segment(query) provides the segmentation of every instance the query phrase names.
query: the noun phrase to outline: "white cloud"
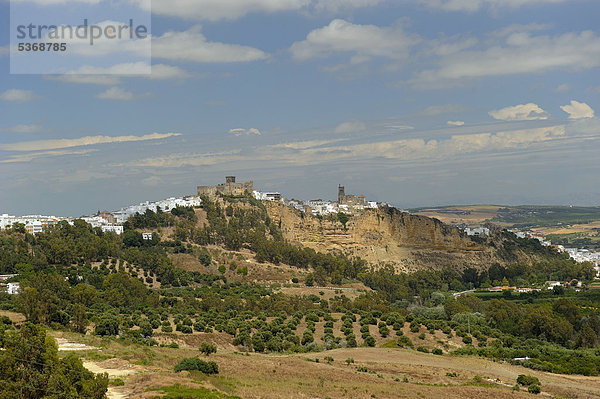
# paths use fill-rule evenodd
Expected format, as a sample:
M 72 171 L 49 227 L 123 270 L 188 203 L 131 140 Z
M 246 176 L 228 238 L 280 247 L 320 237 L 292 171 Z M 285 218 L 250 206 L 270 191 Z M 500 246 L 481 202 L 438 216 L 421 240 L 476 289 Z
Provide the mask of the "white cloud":
M 135 78 L 142 78 L 154 80 L 183 79 L 192 77 L 192 75 L 180 67 L 162 64 L 157 64 L 151 65 L 144 62 L 135 62 L 118 64 L 108 67 L 84 66 L 68 72 L 63 75 L 47 75 L 46 79 L 58 80 L 64 82 L 72 83 L 106 85 L 114 86 L 120 84 L 122 77 Z
M 229 133 L 239 137 L 240 136 L 260 136 L 261 134 L 260 130 L 256 128 L 250 128 L 248 129 L 240 128 L 229 129 Z
M 154 133 L 141 136 L 135 136 L 131 135 L 127 136 L 89 136 L 73 139 L 65 139 L 45 140 L 21 142 L 6 144 L 0 144 L 0 149 L 7 151 L 39 151 L 59 149 L 93 145 L 111 143 L 117 143 L 141 141 L 162 139 L 182 135 L 179 133 Z
M 386 0 L 318 0 L 315 5 L 315 11 L 321 11 L 332 12 L 334 13 L 346 9 L 358 8 L 375 6 L 381 3 Z
M 0 131 L 10 132 L 17 133 L 33 133 L 40 132 L 43 128 L 42 126 L 33 124 L 21 124 L 17 125 L 5 128 L 0 128 Z
M 68 83 L 86 84 L 107 85 L 113 86 L 121 83 L 119 76 L 113 75 L 91 75 L 79 74 L 74 72 L 61 75 L 45 75 L 45 79 L 55 80 Z
M 504 38 L 497 38 L 485 43 L 488 47 L 483 49 L 461 51 L 442 57 L 437 61 L 438 67 L 421 71 L 411 83 L 417 88 L 442 87 L 453 82 L 467 79 L 518 74 L 537 73 L 556 70 L 577 71 L 585 70 L 600 66 L 600 38 L 592 30 L 579 33 L 570 32 L 555 36 L 548 36 L 544 35 L 532 36 L 530 32 L 518 32 L 510 34 Z
M 498 120 L 511 121 L 536 120 L 543 120 L 548 119 L 548 114 L 536 104 L 532 103 L 522 104 L 507 107 L 497 110 L 490 111 L 489 115 Z
M 13 102 L 26 102 L 38 98 L 38 97 L 33 91 L 16 89 L 9 89 L 0 94 L 0 99 L 4 101 Z
M 561 106 L 561 109 L 565 112 L 569 114 L 569 119 L 573 119 L 594 118 L 595 114 L 594 110 L 587 104 L 573 100 L 567 105 Z
M 441 159 L 455 156 L 459 154 L 468 154 L 480 152 L 499 151 L 511 149 L 522 149 L 536 144 L 564 138 L 565 134 L 565 126 L 560 125 L 550 127 L 488 133 L 454 135 L 447 139 L 441 140 L 425 140 L 421 138 L 386 141 L 348 145 L 308 148 L 298 154 L 289 154 L 291 163 L 314 164 L 335 160 L 350 159 L 381 158 L 405 161 L 420 159 Z
M 508 36 L 515 33 L 530 32 L 546 30 L 551 28 L 553 26 L 543 24 L 533 23 L 528 24 L 513 24 L 492 32 L 490 35 L 494 37 L 501 38 Z
M 511 8 L 516 8 L 533 5 L 556 4 L 565 2 L 568 0 L 417 0 L 421 3 L 433 8 L 449 11 L 459 11 L 474 12 L 479 10 L 484 7 L 489 7 L 493 9 L 497 9 L 502 7 Z
M 312 31 L 307 35 L 306 40 L 293 43 L 290 49 L 294 60 L 303 61 L 319 57 L 327 57 L 337 53 L 351 53 L 351 63 L 362 63 L 373 57 L 383 57 L 395 60 L 405 60 L 409 54 L 410 47 L 417 42 L 417 39 L 405 33 L 400 26 L 380 27 L 373 25 L 358 25 L 339 19 L 335 19 L 327 26 Z
M 129 101 L 134 99 L 135 95 L 131 92 L 117 86 L 113 86 L 105 91 L 95 95 L 96 98 L 106 100 L 110 100 Z
M 363 131 L 367 128 L 364 122 L 357 120 L 352 120 L 350 121 L 344 122 L 338 125 L 335 129 L 335 133 L 350 133 Z
M 284 11 L 291 11 L 298 10 L 310 4 L 312 0 L 153 0 L 151 6 L 152 13 L 160 15 L 167 15 L 192 20 L 207 20 L 211 21 L 224 20 L 233 20 L 254 12 L 272 13 Z M 146 2 L 143 1 L 142 8 L 150 9 Z
M 556 92 L 560 92 L 558 93 L 566 92 L 570 91 L 572 88 L 569 84 L 565 83 L 558 86 L 553 90 Z
M 452 126 L 464 126 L 465 122 L 463 121 L 447 121 L 447 125 Z
M 228 151 L 209 153 L 178 153 L 165 156 L 150 158 L 146 158 L 141 160 L 129 162 L 118 166 L 158 167 L 163 168 L 178 168 L 184 166 L 205 166 L 219 164 L 224 164 L 248 159 L 240 154 L 240 150 L 232 150 Z
M 158 37 L 152 39 L 152 57 L 157 58 L 204 63 L 216 63 L 247 62 L 268 59 L 269 55 L 259 49 L 247 46 L 207 41 L 205 36 L 200 31 L 202 27 L 196 26 L 186 31 L 181 32 L 169 31 Z
M 82 155 L 90 153 L 96 150 L 87 149 L 89 150 L 67 150 L 45 151 L 28 153 L 15 155 L 3 160 L 0 160 L 0 163 L 9 163 L 30 162 L 38 158 L 45 157 L 51 157 L 70 155 Z

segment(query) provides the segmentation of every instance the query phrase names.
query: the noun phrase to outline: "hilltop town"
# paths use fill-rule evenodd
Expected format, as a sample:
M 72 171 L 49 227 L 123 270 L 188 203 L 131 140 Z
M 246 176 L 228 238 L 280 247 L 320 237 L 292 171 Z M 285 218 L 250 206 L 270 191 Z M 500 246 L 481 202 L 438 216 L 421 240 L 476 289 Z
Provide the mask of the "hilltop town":
M 177 198 L 173 197 L 158 201 L 146 201 L 136 205 L 132 205 L 113 211 L 103 211 L 92 215 L 76 218 L 72 217 L 33 215 L 22 216 L 0 215 L 0 230 L 19 224 L 30 234 L 37 234 L 64 220 L 71 224 L 76 219 L 80 219 L 105 232 L 124 233 L 124 224 L 128 218 L 136 214 L 142 214 L 149 210 L 153 212 L 169 212 L 178 207 L 198 207 L 202 205 L 202 197 L 214 200 L 220 196 L 234 196 L 252 195 L 255 199 L 272 203 L 278 203 L 309 215 L 320 216 L 344 214 L 348 216 L 359 215 L 367 210 L 376 210 L 382 207 L 388 207 L 387 203 L 370 201 L 363 195 L 347 194 L 344 185 L 337 185 L 337 201 L 320 199 L 306 200 L 287 198 L 279 192 L 271 191 L 261 191 L 256 189 L 253 181 L 237 182 L 235 176 L 226 176 L 224 183 L 213 185 L 205 185 L 197 186 L 195 194 Z M 573 259 L 580 263 L 585 262 L 593 262 L 600 276 L 600 252 L 583 248 L 571 248 L 560 245 L 554 245 L 544 237 L 515 229 L 509 229 L 519 238 L 531 238 L 539 241 L 542 246 L 555 248 L 560 252 L 566 252 Z M 490 225 L 486 224 L 479 227 L 458 226 L 468 237 L 490 237 Z M 152 233 L 145 233 L 144 238 L 151 239 Z

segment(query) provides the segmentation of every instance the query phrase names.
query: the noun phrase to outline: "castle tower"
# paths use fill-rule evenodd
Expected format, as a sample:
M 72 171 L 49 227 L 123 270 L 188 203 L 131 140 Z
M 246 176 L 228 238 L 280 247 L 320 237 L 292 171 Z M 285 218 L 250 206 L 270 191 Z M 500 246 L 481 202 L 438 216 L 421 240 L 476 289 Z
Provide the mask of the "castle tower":
M 236 180 L 235 176 L 226 176 L 226 183 L 235 183 L 236 181 Z
M 341 185 L 339 185 L 338 188 L 338 202 L 339 204 L 343 204 L 345 201 L 345 187 Z

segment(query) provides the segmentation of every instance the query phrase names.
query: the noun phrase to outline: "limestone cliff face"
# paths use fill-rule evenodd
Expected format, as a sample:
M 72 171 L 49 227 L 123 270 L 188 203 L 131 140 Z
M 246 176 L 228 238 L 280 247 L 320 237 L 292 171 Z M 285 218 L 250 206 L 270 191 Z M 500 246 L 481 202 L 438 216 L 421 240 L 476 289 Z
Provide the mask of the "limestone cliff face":
M 486 268 L 494 262 L 504 263 L 501 259 L 497 259 L 496 251 L 493 247 L 476 243 L 456 228 L 445 224 L 436 219 L 401 212 L 393 208 L 382 208 L 375 210 L 366 210 L 350 217 L 345 228 L 335 215 L 328 217 L 318 217 L 306 214 L 277 202 L 267 202 L 266 206 L 270 218 L 279 225 L 286 240 L 324 252 L 341 252 L 350 256 L 359 256 L 375 266 L 391 264 L 399 271 L 413 271 L 421 269 L 440 269 L 446 266 L 461 269 L 467 267 Z

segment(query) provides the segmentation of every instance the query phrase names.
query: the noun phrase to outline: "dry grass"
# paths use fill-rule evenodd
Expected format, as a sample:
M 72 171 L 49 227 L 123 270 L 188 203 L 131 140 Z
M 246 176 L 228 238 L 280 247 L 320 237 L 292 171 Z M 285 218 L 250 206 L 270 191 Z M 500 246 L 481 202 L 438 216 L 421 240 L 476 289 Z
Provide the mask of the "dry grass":
M 207 359 L 217 361 L 220 369 L 219 375 L 210 377 L 197 373 L 173 373 L 173 367 L 181 358 L 199 355 L 190 347 L 178 349 L 126 345 L 115 340 L 54 331 L 53 335 L 94 346 L 101 349 L 81 353 L 88 361 L 121 377 L 125 382 L 125 386 L 112 388 L 111 397 L 149 398 L 156 397 L 157 392 L 147 392 L 148 388 L 179 384 L 192 387 L 202 386 L 246 398 L 455 398 L 526 398 L 531 396 L 524 392 L 515 393 L 510 390 L 519 374 L 529 374 L 540 378 L 543 392 L 554 397 L 567 397 L 587 399 L 600 397 L 600 377 L 569 376 L 538 372 L 518 366 L 476 358 L 429 355 L 410 350 L 375 348 L 340 349 L 317 353 L 283 355 L 273 354 L 242 354 L 221 342 L 218 352 Z M 435 338 L 426 333 L 425 345 L 434 345 Z M 473 383 L 475 375 L 483 377 L 483 383 Z M 211 334 L 194 338 L 201 342 Z M 350 357 L 355 362 L 349 365 L 344 362 Z M 367 372 L 357 371 L 358 366 L 366 368 Z M 323 328 L 318 325 L 316 337 Z M 334 358 L 329 364 L 324 357 Z M 136 374 L 122 375 L 132 370 Z M 415 341 L 412 333 L 404 331 Z M 455 378 L 446 374 L 457 373 Z M 372 330 L 374 337 L 378 333 Z

